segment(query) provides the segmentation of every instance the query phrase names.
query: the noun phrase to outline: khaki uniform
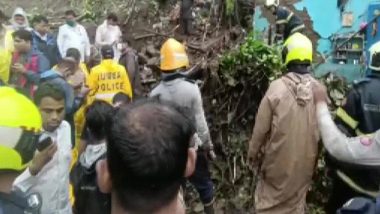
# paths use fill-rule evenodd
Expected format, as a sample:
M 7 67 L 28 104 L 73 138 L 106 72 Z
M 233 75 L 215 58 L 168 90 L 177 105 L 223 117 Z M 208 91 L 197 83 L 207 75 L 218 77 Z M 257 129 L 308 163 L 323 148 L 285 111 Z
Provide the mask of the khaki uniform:
M 250 142 L 248 156 L 251 160 L 254 166 L 260 165 L 258 182 L 255 194 L 255 203 L 257 214 L 291 214 L 304 213 L 306 196 L 308 190 L 311 182 L 313 173 L 318 156 L 318 143 L 319 137 L 315 106 L 313 101 L 312 86 L 312 82 L 315 81 L 309 74 L 303 74 L 290 73 L 277 80 L 272 83 L 262 101 L 258 112 L 252 138 Z

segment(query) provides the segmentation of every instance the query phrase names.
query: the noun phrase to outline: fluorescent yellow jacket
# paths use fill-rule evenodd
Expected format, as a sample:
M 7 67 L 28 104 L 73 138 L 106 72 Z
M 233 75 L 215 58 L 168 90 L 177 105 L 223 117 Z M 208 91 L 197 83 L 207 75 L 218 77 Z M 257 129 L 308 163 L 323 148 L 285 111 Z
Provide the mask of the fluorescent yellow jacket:
M 2 44 L 0 44 L 0 79 L 5 82 L 3 83 L 8 83 L 9 79 L 9 75 L 12 58 L 12 53 L 14 49 L 13 43 L 12 32 L 13 31 L 5 29 L 5 37 L 4 39 L 0 38 L 0 41 L 4 41 L 4 43 Z
M 91 70 L 88 83 L 91 90 L 90 95 L 94 95 L 95 99 L 107 101 L 108 103 L 112 104 L 112 100 L 115 94 L 119 92 L 123 92 L 132 98 L 132 90 L 129 78 L 126 69 L 121 65 L 115 62 L 111 59 L 107 59 L 102 61 L 98 66 L 96 66 Z

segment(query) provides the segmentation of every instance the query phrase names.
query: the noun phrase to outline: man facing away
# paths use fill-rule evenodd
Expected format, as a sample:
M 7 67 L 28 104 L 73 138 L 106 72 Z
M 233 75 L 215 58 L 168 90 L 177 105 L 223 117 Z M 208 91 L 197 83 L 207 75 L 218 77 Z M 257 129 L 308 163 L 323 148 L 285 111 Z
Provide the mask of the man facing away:
M 71 157 L 71 137 L 70 125 L 64 120 L 65 110 L 65 96 L 58 85 L 56 86 L 49 83 L 44 83 L 39 86 L 35 96 L 35 103 L 41 112 L 42 118 L 43 133 L 41 138 L 50 138 L 51 142 L 57 146 L 57 151 L 52 158 L 52 160 L 37 174 L 33 175 L 27 170 L 16 179 L 14 186 L 25 192 L 36 192 L 40 193 L 44 202 L 41 209 L 41 213 L 46 214 L 71 214 L 72 210 L 69 199 L 69 176 Z
M 303 33 L 305 26 L 301 18 L 288 9 L 288 8 L 280 6 L 279 0 L 266 0 L 265 5 L 265 7 L 271 11 L 276 17 L 276 29 L 275 42 L 281 41 L 286 41 L 289 36 L 297 32 Z
M 91 91 L 89 96 L 93 96 L 97 99 L 104 100 L 111 104 L 112 102 L 112 97 L 119 92 L 123 92 L 132 98 L 132 90 L 131 86 L 127 72 L 124 67 L 113 60 L 114 56 L 113 48 L 108 45 L 101 47 L 101 50 L 103 59 L 100 64 L 91 69 L 88 83 Z
M 313 51 L 311 41 L 304 35 L 297 33 L 289 37 L 284 46 L 285 63 L 287 67 L 287 74 L 271 83 L 260 105 L 256 118 L 252 137 L 249 143 L 248 159 L 259 177 L 255 193 L 255 199 L 256 213 L 261 214 L 294 214 L 305 213 L 306 195 L 311 183 L 314 169 L 318 156 L 318 144 L 319 136 L 312 91 L 312 83 L 316 81 L 311 75 L 308 68 L 311 64 Z M 263 157 L 262 161 L 259 157 Z
M 86 124 L 83 136 L 88 144 L 83 147 L 84 152 L 80 156 L 79 160 L 74 166 L 71 172 L 70 178 L 74 189 L 75 202 L 73 206 L 74 213 L 83 214 L 106 214 L 110 213 L 110 195 L 108 194 L 101 193 L 97 184 L 97 179 L 95 167 L 97 162 L 105 157 L 107 149 L 106 142 L 106 130 L 107 120 L 112 117 L 113 112 L 113 108 L 108 102 L 96 100 L 86 110 Z
M 154 88 L 150 94 L 150 97 L 157 97 L 161 100 L 169 101 L 174 103 L 190 112 L 193 118 L 195 126 L 197 131 L 199 148 L 197 152 L 197 160 L 195 173 L 191 176 L 189 180 L 195 187 L 199 194 L 204 207 L 205 212 L 208 214 L 214 213 L 213 202 L 214 204 L 214 194 L 213 185 L 209 168 L 209 160 L 215 158 L 213 147 L 203 107 L 203 104 L 200 90 L 196 84 L 186 78 L 183 73 L 186 72 L 186 68 L 189 67 L 189 60 L 183 45 L 174 39 L 169 39 L 162 45 L 161 52 L 161 67 L 162 80 L 158 86 Z
M 334 122 L 328 108 L 327 101 L 328 96 L 325 87 L 321 85 L 316 85 L 313 90 L 314 92 L 314 98 L 317 110 L 318 125 L 321 133 L 322 141 L 329 155 L 341 163 L 351 167 L 351 170 L 359 169 L 366 170 L 380 170 L 380 130 L 376 130 L 376 133 L 354 137 L 348 137 L 344 132 L 340 131 Z M 355 195 L 348 194 L 343 196 L 338 196 L 339 192 L 334 192 L 331 194 L 340 197 L 337 199 L 331 197 L 332 200 L 336 201 L 340 200 L 341 204 L 345 203 L 339 211 L 337 211 L 339 203 L 335 207 L 327 206 L 331 209 L 325 211 L 328 213 L 346 214 L 359 213 L 366 213 L 371 214 L 379 212 L 376 201 L 380 199 L 379 194 L 375 191 L 370 191 L 366 190 L 366 194 L 357 192 Z M 380 182 L 378 179 L 376 184 L 374 181 L 374 185 L 379 186 Z M 347 198 L 347 200 L 343 202 L 343 198 Z M 367 172 L 366 177 L 371 173 Z
M 370 54 L 370 60 L 369 67 L 371 74 L 360 80 L 354 82 L 352 90 L 348 94 L 345 100 L 344 105 L 338 108 L 335 121 L 340 129 L 350 137 L 363 136 L 370 134 L 380 129 L 380 95 L 378 92 L 380 89 L 380 41 L 372 45 L 369 50 Z M 326 207 L 327 214 L 334 213 L 348 200 L 356 196 L 368 196 L 380 194 L 380 188 L 379 184 L 380 176 L 380 169 L 374 167 L 370 168 L 361 166 L 353 167 L 328 155 L 327 164 L 332 170 L 331 176 L 333 181 L 332 193 Z
M 97 167 L 98 181 L 101 191 L 112 195 L 111 214 L 136 213 L 165 214 L 185 214 L 185 207 L 179 190 L 184 179 L 192 174 L 195 168 L 196 150 L 191 147 L 195 131 L 194 127 L 188 116 L 171 105 L 150 100 L 132 103 L 129 107 L 123 107 L 114 115 L 107 131 L 107 159 L 99 161 Z

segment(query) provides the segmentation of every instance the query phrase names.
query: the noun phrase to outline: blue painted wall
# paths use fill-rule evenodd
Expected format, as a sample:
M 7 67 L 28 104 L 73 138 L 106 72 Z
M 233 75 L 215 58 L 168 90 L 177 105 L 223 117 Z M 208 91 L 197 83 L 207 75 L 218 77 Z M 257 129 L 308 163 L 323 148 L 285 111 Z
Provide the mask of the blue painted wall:
M 353 12 L 354 18 L 354 23 L 352 27 L 348 28 L 343 28 L 341 25 L 341 16 L 339 8 L 337 6 L 336 0 L 303 0 L 293 6 L 298 10 L 301 11 L 305 9 L 307 10 L 310 17 L 313 22 L 313 28 L 321 37 L 317 45 L 317 51 L 322 54 L 330 53 L 331 49 L 331 44 L 328 38 L 333 34 L 337 33 L 354 32 L 358 30 L 361 23 L 367 20 L 367 14 L 368 6 L 370 2 L 380 2 L 380 0 L 349 0 L 344 10 Z M 254 22 L 255 29 L 262 31 L 268 28 L 269 24 L 267 18 L 262 15 L 261 7 L 257 7 L 256 10 Z

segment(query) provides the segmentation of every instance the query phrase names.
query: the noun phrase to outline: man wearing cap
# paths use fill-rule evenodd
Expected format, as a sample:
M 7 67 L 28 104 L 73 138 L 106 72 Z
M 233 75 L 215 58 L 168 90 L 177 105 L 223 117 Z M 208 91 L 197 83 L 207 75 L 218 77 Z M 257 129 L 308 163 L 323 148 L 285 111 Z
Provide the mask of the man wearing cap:
M 132 98 L 132 89 L 129 78 L 127 72 L 124 67 L 113 60 L 114 54 L 113 47 L 109 45 L 106 45 L 101 48 L 101 53 L 103 59 L 100 64 L 96 66 L 91 70 L 88 81 L 89 87 L 91 91 L 89 96 L 93 96 L 97 99 L 103 100 L 111 104 L 112 104 L 112 100 L 115 94 L 119 92 L 123 92 Z

